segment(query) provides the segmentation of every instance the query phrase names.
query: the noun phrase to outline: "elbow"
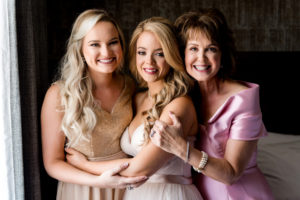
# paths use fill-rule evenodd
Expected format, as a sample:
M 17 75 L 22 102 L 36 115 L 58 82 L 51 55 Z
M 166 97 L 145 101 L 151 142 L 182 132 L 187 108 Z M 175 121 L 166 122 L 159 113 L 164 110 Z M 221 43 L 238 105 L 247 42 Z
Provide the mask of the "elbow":
M 230 186 L 236 183 L 240 178 L 242 174 L 242 172 L 233 172 L 225 178 L 222 182 L 226 185 Z
M 229 165 L 229 167 L 224 168 L 228 170 L 225 170 L 224 172 L 225 176 L 223 176 L 222 180 L 219 180 L 226 185 L 230 186 L 236 183 L 240 178 L 242 176 L 243 170 L 237 167 L 238 168 L 232 167 L 234 166 Z
M 46 172 L 50 177 L 55 178 L 53 174 L 53 173 L 54 169 L 53 171 L 54 166 L 49 162 L 45 162 L 44 160 L 44 168 Z
M 60 164 L 61 160 L 44 160 L 44 168 L 47 174 L 51 177 L 55 179 L 57 179 L 57 175 L 60 170 L 59 167 L 60 169 Z
M 230 186 L 234 184 L 235 184 L 238 179 L 232 178 L 231 179 L 227 179 L 223 181 L 224 184 Z

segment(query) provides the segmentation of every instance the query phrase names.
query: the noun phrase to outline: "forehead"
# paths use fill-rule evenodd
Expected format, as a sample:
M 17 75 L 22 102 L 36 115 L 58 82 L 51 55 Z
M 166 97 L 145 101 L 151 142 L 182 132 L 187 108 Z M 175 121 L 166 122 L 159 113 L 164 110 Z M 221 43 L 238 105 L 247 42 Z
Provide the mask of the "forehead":
M 146 31 L 142 32 L 138 38 L 137 43 L 137 47 L 152 48 L 161 48 L 161 44 L 159 40 L 158 39 L 155 34 L 149 31 Z
M 118 37 L 118 31 L 115 26 L 115 25 L 110 22 L 105 21 L 101 21 L 97 23 L 96 23 L 94 27 L 86 34 L 85 39 L 91 39 L 96 40 L 103 41 L 112 39 L 110 38 Z

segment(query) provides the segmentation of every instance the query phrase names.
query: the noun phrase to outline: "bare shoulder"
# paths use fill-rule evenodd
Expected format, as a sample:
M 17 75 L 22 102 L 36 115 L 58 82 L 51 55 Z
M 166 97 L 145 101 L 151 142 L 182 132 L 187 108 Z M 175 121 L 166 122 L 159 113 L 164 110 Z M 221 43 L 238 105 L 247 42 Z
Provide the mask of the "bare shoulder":
M 60 88 L 58 84 L 55 83 L 51 85 L 47 91 L 45 97 L 44 102 L 47 101 L 55 101 L 52 103 L 56 102 L 60 100 Z
M 181 113 L 190 113 L 188 112 L 194 109 L 194 106 L 191 98 L 187 96 L 181 96 L 183 97 L 178 97 L 172 100 L 165 108 L 166 109 L 168 109 L 168 111 L 171 111 L 175 113 L 177 112 Z
M 192 125 L 192 124 L 196 124 L 197 122 L 196 112 L 192 101 L 190 97 L 186 96 L 182 96 L 174 99 L 164 108 L 162 113 L 161 118 L 165 118 L 162 120 L 166 120 L 167 123 L 171 123 L 171 120 L 168 115 L 170 111 L 171 112 L 174 113 L 179 119 L 182 123 L 183 124 L 187 125 L 188 127 Z
M 58 84 L 52 84 L 47 91 L 43 102 L 42 109 L 42 114 L 46 112 L 47 113 L 51 111 L 55 111 L 56 110 L 60 107 L 61 99 L 60 92 L 60 88 Z

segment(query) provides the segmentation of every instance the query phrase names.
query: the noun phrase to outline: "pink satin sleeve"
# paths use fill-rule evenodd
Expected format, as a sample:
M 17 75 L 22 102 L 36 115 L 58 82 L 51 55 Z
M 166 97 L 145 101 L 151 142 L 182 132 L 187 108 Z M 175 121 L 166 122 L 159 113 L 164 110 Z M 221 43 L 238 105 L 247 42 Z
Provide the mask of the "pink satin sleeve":
M 259 85 L 257 87 L 240 93 L 236 96 L 232 102 L 231 108 L 233 109 L 232 114 L 233 117 L 232 122 L 230 129 L 230 133 L 229 137 L 232 139 L 241 140 L 255 140 L 267 135 L 267 132 L 263 123 L 262 119 L 262 115 L 260 107 L 259 96 Z
M 263 123 L 261 115 L 257 114 L 258 115 L 249 115 L 245 114 L 247 115 L 242 115 L 235 118 L 232 124 L 230 131 L 230 137 L 231 139 L 240 140 L 255 140 L 261 138 L 259 137 L 267 136 L 267 132 Z

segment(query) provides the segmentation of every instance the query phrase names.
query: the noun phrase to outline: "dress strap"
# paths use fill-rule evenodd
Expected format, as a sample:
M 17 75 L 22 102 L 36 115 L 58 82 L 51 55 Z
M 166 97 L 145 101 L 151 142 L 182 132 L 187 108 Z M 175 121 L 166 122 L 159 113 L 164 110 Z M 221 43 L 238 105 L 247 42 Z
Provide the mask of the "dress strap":
M 154 174 L 149 178 L 147 182 L 150 183 L 172 183 L 179 184 L 188 185 L 192 184 L 192 178 L 190 177 L 186 177 L 179 175 L 166 175 Z

